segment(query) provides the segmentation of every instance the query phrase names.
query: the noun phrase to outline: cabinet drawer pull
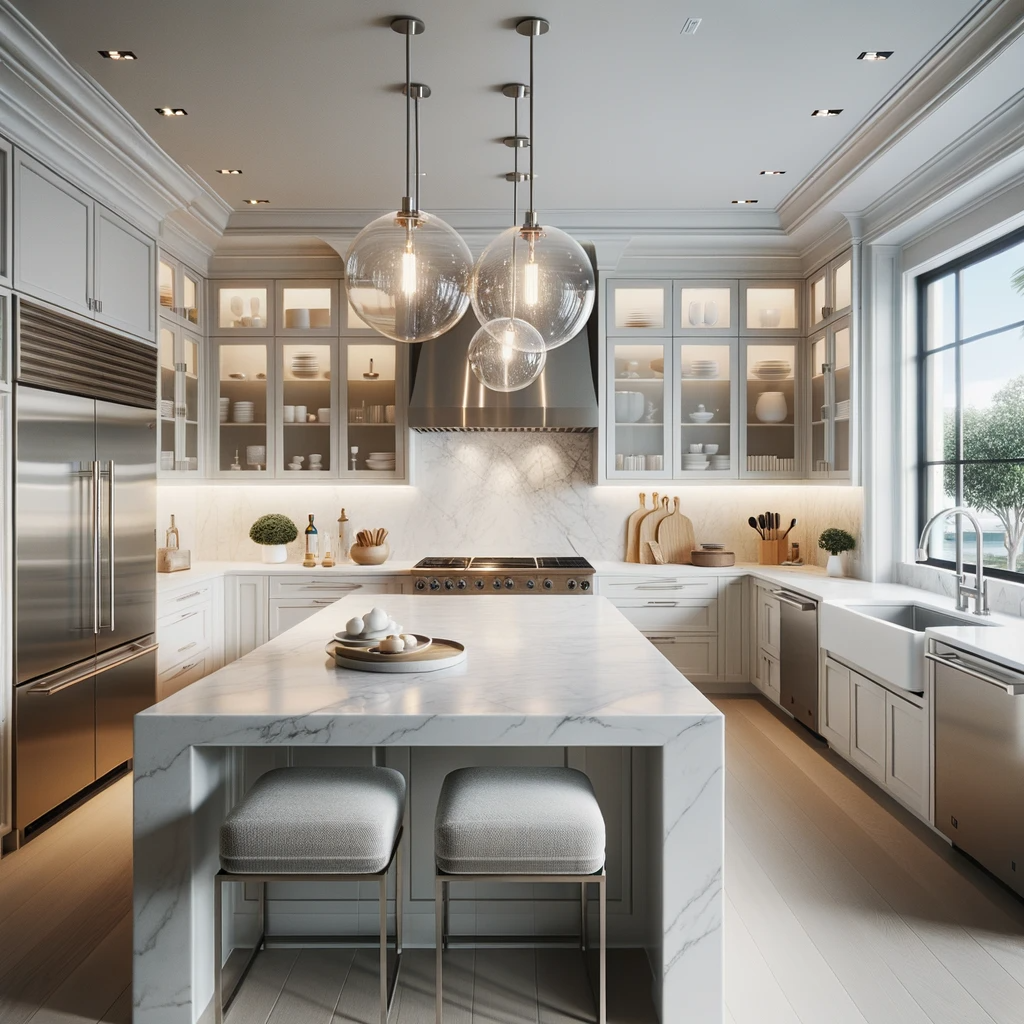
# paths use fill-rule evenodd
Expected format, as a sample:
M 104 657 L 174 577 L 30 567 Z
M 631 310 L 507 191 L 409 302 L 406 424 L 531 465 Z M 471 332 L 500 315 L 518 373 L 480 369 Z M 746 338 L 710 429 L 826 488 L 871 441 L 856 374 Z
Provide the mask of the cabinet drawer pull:
M 649 607 L 678 607 L 678 602 L 669 600 L 649 600 L 644 603 Z
M 648 634 L 647 639 L 652 642 L 675 642 L 676 638 L 675 636 L 657 636 Z
M 281 586 L 292 587 L 296 587 L 305 590 L 352 590 L 361 588 L 364 584 L 346 583 L 286 583 Z
M 202 595 L 202 591 L 195 591 L 188 594 L 179 597 L 174 600 L 179 603 L 182 601 L 188 600 Z
M 315 599 L 312 603 L 316 605 L 322 605 L 326 606 L 328 605 L 332 605 L 336 602 L 334 600 L 326 599 Z
M 196 646 L 198 641 L 193 641 L 181 647 L 179 647 L 177 653 L 181 653 Z
M 173 679 L 185 674 L 195 668 L 200 663 L 196 662 L 191 662 L 183 666 L 171 678 Z
M 181 615 L 175 624 L 179 624 L 189 619 L 198 615 L 200 613 L 197 611 L 190 611 Z

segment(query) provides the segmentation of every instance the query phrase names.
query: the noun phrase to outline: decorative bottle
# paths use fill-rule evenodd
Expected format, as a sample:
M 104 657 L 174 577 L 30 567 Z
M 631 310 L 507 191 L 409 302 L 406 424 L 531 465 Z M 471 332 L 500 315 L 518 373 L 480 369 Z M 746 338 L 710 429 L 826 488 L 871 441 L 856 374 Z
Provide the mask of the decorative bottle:
M 338 523 L 338 557 L 339 561 L 350 561 L 349 551 L 352 545 L 352 540 L 350 522 L 347 516 L 345 508 L 342 508 Z
M 170 517 L 170 526 L 166 532 L 165 547 L 168 549 L 177 550 L 180 546 L 180 541 L 179 532 L 175 524 L 175 517 L 172 513 Z
M 314 524 L 314 515 L 309 513 L 308 520 L 308 524 L 305 530 L 305 557 L 303 563 L 303 567 L 315 567 L 317 563 L 318 545 L 318 531 Z

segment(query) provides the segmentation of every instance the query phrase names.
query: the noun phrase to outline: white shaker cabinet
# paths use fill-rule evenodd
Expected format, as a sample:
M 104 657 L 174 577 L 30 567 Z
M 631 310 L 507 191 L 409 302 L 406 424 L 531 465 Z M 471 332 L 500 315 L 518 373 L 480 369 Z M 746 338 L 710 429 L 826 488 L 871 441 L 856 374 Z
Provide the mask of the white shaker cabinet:
M 154 241 L 99 204 L 95 204 L 94 221 L 95 240 L 93 302 L 96 318 L 111 327 L 150 340 L 155 336 L 156 320 L 156 300 L 155 289 L 157 252 Z
M 261 575 L 230 575 L 225 578 L 224 595 L 225 622 L 224 626 L 225 644 L 225 662 L 235 661 L 269 640 L 268 577 Z
M 879 783 L 885 784 L 886 771 L 886 691 L 875 683 L 856 672 L 851 672 L 850 735 L 849 757 L 851 762 Z
M 367 611 L 377 603 L 377 595 L 401 593 L 403 581 L 398 577 L 367 579 L 359 577 L 342 577 L 310 574 L 270 578 L 269 595 L 269 640 L 273 638 L 341 599 L 352 594 L 366 595 Z
M 930 805 L 928 723 L 925 708 L 886 691 L 886 737 L 885 786 L 895 797 L 921 817 L 928 819 Z
M 13 229 L 12 220 L 12 164 L 13 148 L 8 141 L 0 137 L 0 285 L 10 286 L 12 282 Z
M 819 731 L 835 751 L 846 757 L 850 757 L 851 681 L 851 672 L 849 668 L 826 656 L 821 677 L 819 700 Z

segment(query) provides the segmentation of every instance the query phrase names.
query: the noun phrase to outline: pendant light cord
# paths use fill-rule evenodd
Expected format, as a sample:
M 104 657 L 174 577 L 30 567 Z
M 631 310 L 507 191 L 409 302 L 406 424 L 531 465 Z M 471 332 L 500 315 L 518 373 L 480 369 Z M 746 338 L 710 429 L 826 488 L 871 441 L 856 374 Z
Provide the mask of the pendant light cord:
M 519 176 L 519 147 L 518 144 L 513 147 L 514 159 L 513 196 L 513 225 L 518 224 L 518 198 Z M 519 131 L 519 112 L 518 108 L 519 102 L 519 98 L 517 94 L 514 98 L 514 128 L 513 137 L 518 139 Z
M 529 72 L 530 82 L 529 105 L 530 129 L 530 183 L 529 188 L 530 208 L 531 212 L 536 210 L 534 199 L 534 184 L 535 178 L 534 171 L 535 149 L 534 100 L 535 93 L 534 80 L 534 36 L 532 32 L 529 38 Z
M 405 140 L 406 158 L 406 196 L 411 200 L 412 194 L 410 141 L 411 131 L 412 102 L 411 89 L 411 40 L 412 36 L 411 32 L 406 35 L 406 87 L 405 91 L 406 99 L 406 136 Z
M 419 119 L 419 106 L 420 98 L 418 92 L 414 104 L 415 166 L 414 194 L 415 196 L 414 209 L 417 213 L 420 209 L 420 142 Z

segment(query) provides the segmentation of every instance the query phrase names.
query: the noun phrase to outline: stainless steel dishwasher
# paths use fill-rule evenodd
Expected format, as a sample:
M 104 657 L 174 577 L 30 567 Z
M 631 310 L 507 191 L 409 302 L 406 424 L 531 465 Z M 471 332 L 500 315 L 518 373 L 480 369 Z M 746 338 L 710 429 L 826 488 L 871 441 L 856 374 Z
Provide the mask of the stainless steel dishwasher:
M 772 591 L 780 603 L 780 699 L 782 708 L 791 714 L 794 719 L 814 732 L 818 733 L 818 682 L 819 658 L 817 601 L 785 590 Z
M 935 723 L 935 825 L 951 842 L 1019 894 L 1024 897 L 1024 675 L 932 640 L 926 658 L 933 664 Z

